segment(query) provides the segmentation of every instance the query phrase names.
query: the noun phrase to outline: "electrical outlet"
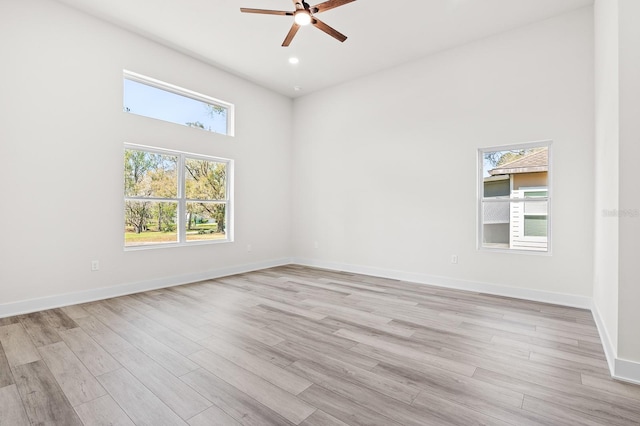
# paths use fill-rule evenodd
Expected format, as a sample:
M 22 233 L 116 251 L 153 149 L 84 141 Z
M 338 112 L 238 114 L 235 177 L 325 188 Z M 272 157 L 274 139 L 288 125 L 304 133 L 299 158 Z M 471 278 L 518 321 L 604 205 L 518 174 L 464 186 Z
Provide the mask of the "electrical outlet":
M 98 260 L 94 260 L 92 261 L 91 262 L 91 271 L 98 271 L 99 269 L 99 262 Z
M 454 264 L 458 264 L 458 255 L 455 255 L 455 254 L 451 256 L 451 263 Z
M 319 248 L 319 244 L 316 240 L 314 243 L 314 249 L 318 249 Z
M 247 246 L 247 252 L 251 252 L 252 250 L 252 246 L 253 245 L 249 244 Z

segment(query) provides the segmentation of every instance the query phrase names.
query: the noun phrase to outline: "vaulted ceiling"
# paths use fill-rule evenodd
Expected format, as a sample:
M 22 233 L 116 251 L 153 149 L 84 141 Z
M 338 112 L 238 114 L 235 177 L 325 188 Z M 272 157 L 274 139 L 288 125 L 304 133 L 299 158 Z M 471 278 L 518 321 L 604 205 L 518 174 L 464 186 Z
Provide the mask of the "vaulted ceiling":
M 292 23 L 292 17 L 240 13 L 240 7 L 294 11 L 294 0 L 65 0 L 58 1 L 115 24 L 291 97 L 296 97 L 423 57 L 436 52 L 557 15 L 574 9 L 592 4 L 594 0 L 429 0 L 409 1 L 359 0 L 317 15 L 325 22 L 349 37 L 342 43 L 311 26 L 302 27 L 289 47 L 280 47 Z M 289 64 L 289 57 L 298 57 L 298 65 Z M 322 2 L 308 1 L 312 5 Z

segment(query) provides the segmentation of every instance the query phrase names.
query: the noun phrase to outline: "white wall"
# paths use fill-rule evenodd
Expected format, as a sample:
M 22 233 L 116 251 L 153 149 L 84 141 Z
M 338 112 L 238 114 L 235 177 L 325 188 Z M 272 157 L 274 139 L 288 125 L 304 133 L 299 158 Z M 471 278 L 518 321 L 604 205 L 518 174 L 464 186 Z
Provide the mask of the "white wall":
M 590 7 L 482 40 L 330 89 L 297 99 L 294 104 L 294 222 L 293 239 L 295 256 L 305 263 L 320 265 L 344 265 L 404 276 L 424 277 L 437 283 L 487 283 L 513 288 L 591 297 L 593 276 L 593 115 L 593 11 Z M 553 256 L 479 252 L 476 248 L 476 148 L 546 139 L 553 139 Z M 450 264 L 451 253 L 460 256 L 458 265 Z
M 36 0 L 11 0 L 0 3 L 0 186 L 2 195 L 0 253 L 0 304 L 121 285 L 158 280 L 168 282 L 213 275 L 218 272 L 278 262 L 290 256 L 291 184 L 291 100 L 52 1 Z M 123 251 L 123 142 L 139 143 L 235 159 L 235 243 L 130 252 Z M 235 103 L 236 107 L 236 137 L 232 138 L 122 113 L 122 73 L 124 68 Z M 100 272 L 90 272 L 90 260 L 100 260 Z M 251 244 L 254 250 L 247 252 L 246 245 Z
M 618 342 L 618 231 L 619 221 L 617 216 L 610 213 L 619 208 L 618 172 L 619 168 L 619 121 L 618 12 L 617 1 L 597 0 L 594 7 L 595 52 L 595 212 L 594 245 L 595 249 L 594 262 L 594 304 L 602 321 L 610 347 L 616 349 Z
M 619 26 L 620 116 L 620 170 L 619 177 L 621 210 L 640 211 L 640 197 L 638 171 L 640 160 L 640 82 L 640 30 L 637 19 L 640 14 L 640 3 L 636 0 L 619 0 Z M 640 310 L 638 306 L 640 299 L 640 264 L 638 260 L 640 252 L 640 216 L 634 214 L 620 218 L 619 266 L 619 337 L 618 355 L 620 359 L 636 362 L 634 370 L 636 381 L 640 384 L 640 334 L 637 329 L 640 324 Z
M 640 343 L 637 328 L 640 323 L 640 312 L 637 305 L 640 298 L 638 253 L 640 253 L 640 207 L 638 192 L 637 166 L 640 161 L 640 147 L 638 143 L 640 136 L 640 83 L 637 77 L 640 73 L 640 31 L 635 18 L 640 15 L 640 3 L 635 0 L 596 0 L 594 8 L 595 14 L 596 163 L 596 211 L 595 228 L 594 291 L 593 299 L 597 319 L 613 375 L 620 379 L 640 383 Z M 605 217 L 601 214 L 604 209 L 618 212 L 617 217 Z

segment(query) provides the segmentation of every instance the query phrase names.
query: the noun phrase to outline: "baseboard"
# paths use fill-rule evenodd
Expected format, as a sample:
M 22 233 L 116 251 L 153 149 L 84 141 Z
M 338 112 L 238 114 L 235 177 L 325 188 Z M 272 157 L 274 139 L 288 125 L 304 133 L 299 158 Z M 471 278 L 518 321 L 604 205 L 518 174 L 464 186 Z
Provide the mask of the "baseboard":
M 622 381 L 640 385 L 640 363 L 632 361 L 621 359 L 617 357 L 617 350 L 613 345 L 608 332 L 601 317 L 600 311 L 597 305 L 593 302 L 592 311 L 594 320 L 597 326 L 598 330 L 612 378 Z
M 606 328 L 598 307 L 596 303 L 592 301 L 591 311 L 598 330 L 605 354 L 608 365 L 612 376 L 614 376 L 615 368 L 616 354 L 616 350 L 610 338 L 607 328 Z
M 75 304 L 89 302 L 173 286 L 185 284 L 268 268 L 290 264 L 290 258 L 279 259 L 215 269 L 203 272 L 156 279 L 88 290 L 3 304 L 0 304 L 0 318 L 67 306 Z
M 616 358 L 614 371 L 612 375 L 613 378 L 618 380 L 640 385 L 640 363 L 632 361 Z
M 294 258 L 292 262 L 300 265 L 361 274 L 412 282 L 440 287 L 456 289 L 522 299 L 590 310 L 592 306 L 592 299 L 588 297 L 521 288 L 517 288 L 482 282 L 455 279 L 439 276 L 364 266 L 299 258 Z

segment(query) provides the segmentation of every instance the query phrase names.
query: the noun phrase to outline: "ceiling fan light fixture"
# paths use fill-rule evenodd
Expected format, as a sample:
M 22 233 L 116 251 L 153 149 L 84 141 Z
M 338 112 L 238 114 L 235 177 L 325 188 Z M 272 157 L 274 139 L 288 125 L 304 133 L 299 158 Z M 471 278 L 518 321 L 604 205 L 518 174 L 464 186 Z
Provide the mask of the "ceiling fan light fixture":
M 294 15 L 294 19 L 295 23 L 301 26 L 303 26 L 307 25 L 311 23 L 311 17 L 310 13 L 306 10 L 302 9 L 296 11 Z

